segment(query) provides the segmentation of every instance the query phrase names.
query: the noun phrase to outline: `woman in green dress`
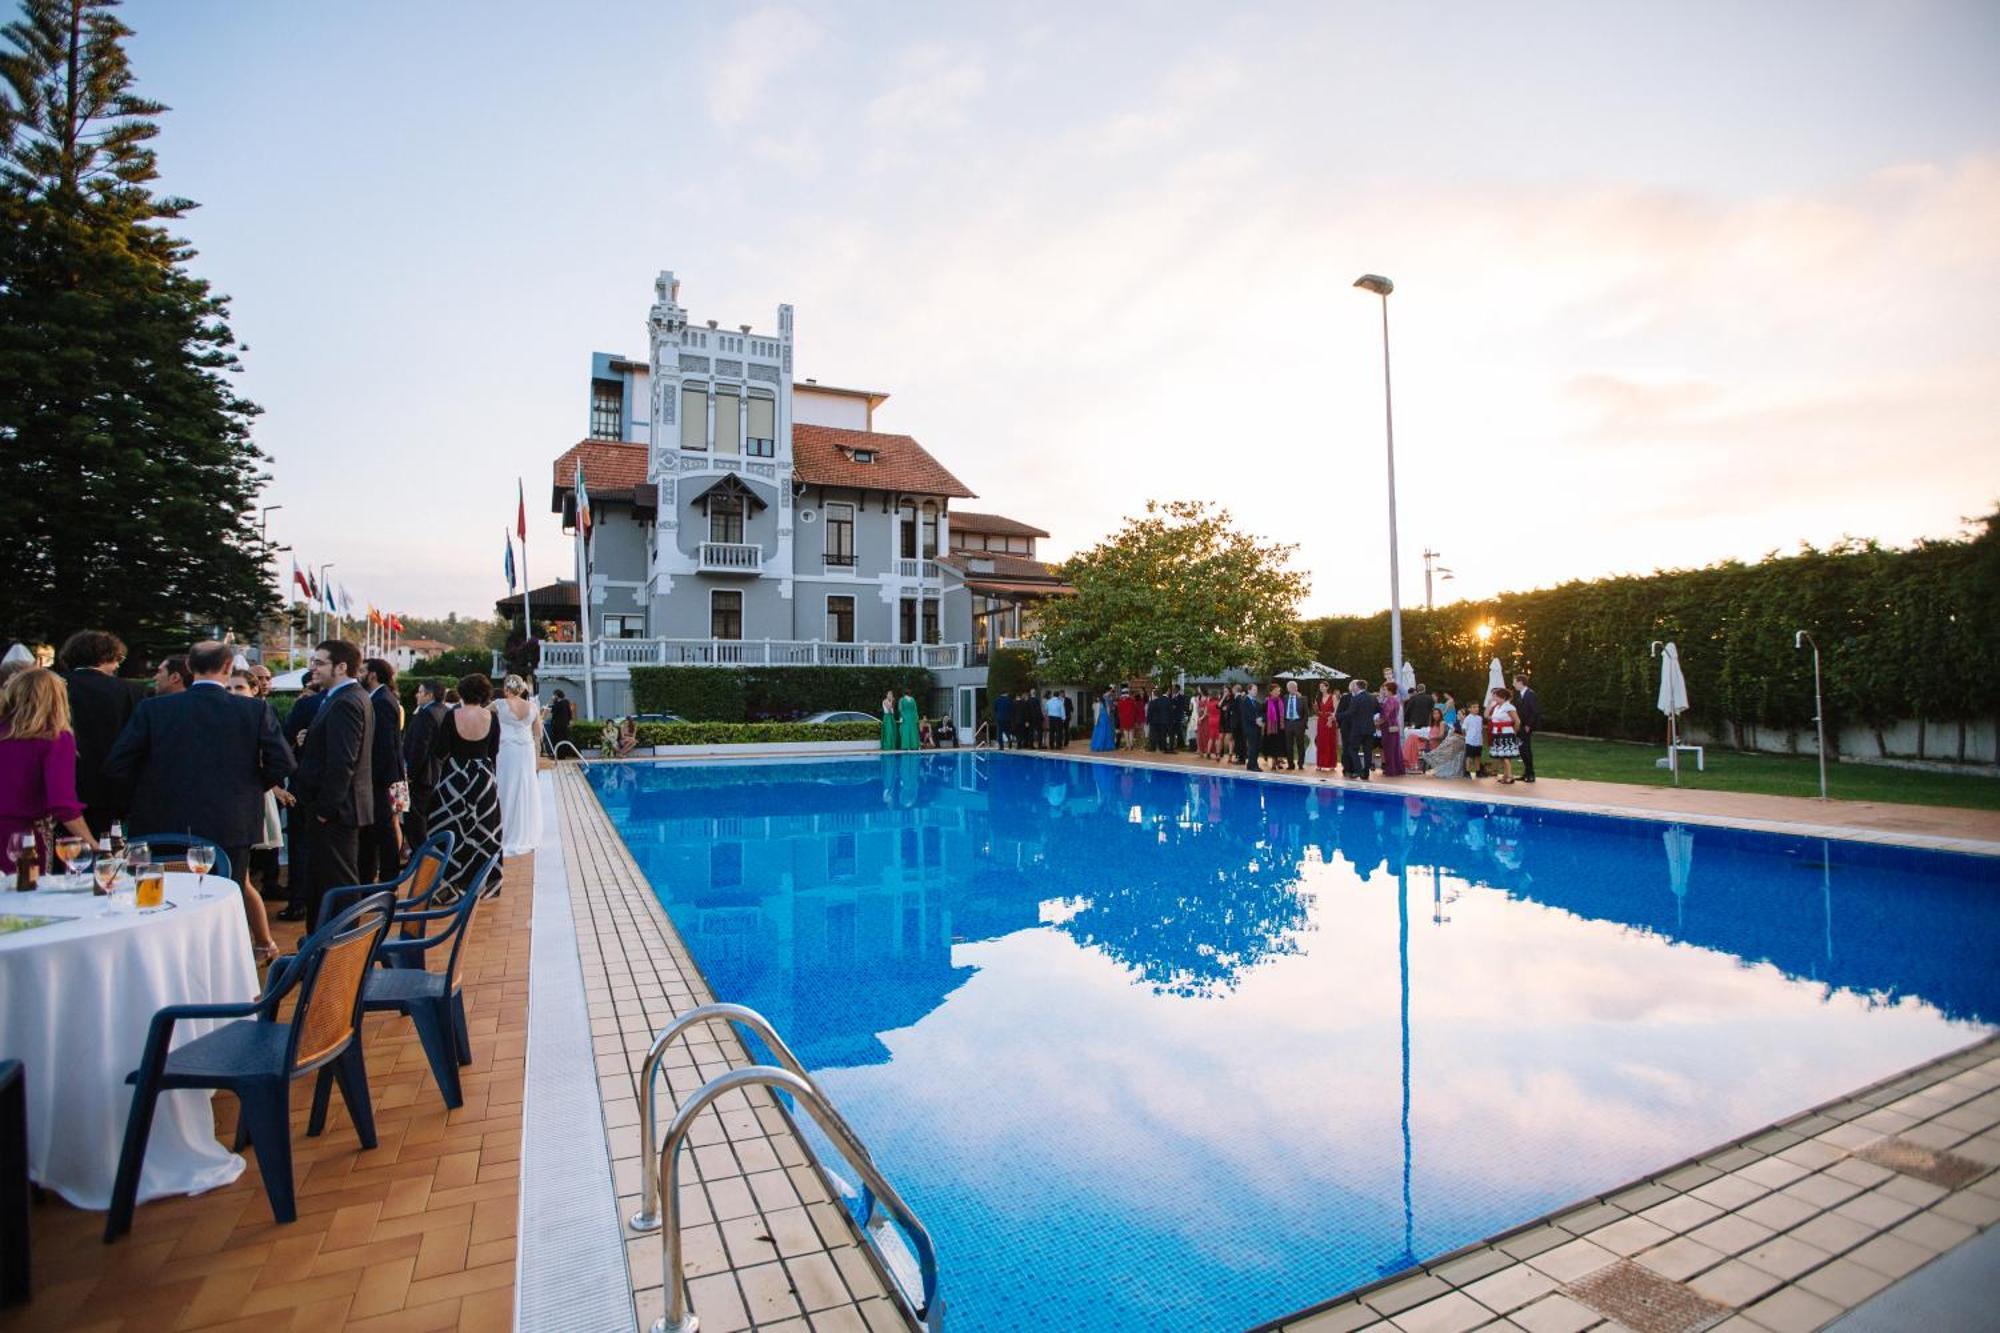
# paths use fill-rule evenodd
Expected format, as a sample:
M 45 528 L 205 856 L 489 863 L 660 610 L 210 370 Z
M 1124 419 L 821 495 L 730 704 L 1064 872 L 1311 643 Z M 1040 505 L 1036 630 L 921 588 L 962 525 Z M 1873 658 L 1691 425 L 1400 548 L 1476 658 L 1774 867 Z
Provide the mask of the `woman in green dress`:
M 896 699 L 893 691 L 886 693 L 881 704 L 881 750 L 886 751 L 894 751 L 897 747 Z
M 902 695 L 899 706 L 900 720 L 900 749 L 912 751 L 919 749 L 919 721 L 917 704 L 912 695 L 906 691 Z

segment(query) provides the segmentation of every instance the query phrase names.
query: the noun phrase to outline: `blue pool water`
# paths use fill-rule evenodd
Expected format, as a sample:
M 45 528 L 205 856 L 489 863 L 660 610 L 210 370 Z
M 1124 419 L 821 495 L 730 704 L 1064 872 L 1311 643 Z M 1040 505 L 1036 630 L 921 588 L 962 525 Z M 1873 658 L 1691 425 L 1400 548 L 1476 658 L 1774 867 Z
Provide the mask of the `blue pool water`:
M 591 766 L 589 778 L 719 998 L 759 1008 L 795 1048 L 935 1235 L 951 1328 L 1227 1329 L 1265 1321 L 1584 1197 L 1980 1038 L 2000 1015 L 2000 864 L 1982 859 L 1723 830 L 1018 756 L 957 754 L 801 762 Z

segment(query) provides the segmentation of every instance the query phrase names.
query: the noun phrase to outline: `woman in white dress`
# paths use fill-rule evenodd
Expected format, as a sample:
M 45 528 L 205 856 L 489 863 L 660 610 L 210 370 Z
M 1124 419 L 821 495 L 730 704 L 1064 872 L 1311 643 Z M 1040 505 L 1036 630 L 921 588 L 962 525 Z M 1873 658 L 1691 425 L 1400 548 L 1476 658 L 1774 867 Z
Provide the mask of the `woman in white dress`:
M 533 852 L 539 839 L 541 820 L 537 774 L 538 741 L 541 724 L 539 710 L 526 682 L 519 675 L 509 675 L 504 682 L 503 693 L 495 708 L 500 727 L 497 779 L 504 853 L 510 856 Z

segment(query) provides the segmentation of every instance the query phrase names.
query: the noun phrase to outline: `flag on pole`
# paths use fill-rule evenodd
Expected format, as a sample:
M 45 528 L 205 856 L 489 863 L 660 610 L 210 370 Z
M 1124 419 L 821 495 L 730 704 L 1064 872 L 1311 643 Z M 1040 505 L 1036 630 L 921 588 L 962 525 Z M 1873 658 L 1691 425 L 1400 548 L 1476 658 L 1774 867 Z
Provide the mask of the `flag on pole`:
M 340 614 L 344 617 L 351 614 L 353 607 L 351 595 L 343 583 L 339 590 Z
M 527 531 L 524 484 L 521 479 L 517 477 L 517 494 L 518 498 L 517 521 L 517 532 L 524 549 L 527 542 Z
M 589 538 L 592 518 L 581 459 L 576 462 L 574 487 L 576 504 L 576 529 L 587 545 Z
M 310 597 L 312 589 L 306 577 L 299 567 L 294 556 L 292 563 L 292 579 L 299 589 Z
M 390 627 L 393 633 L 400 634 L 404 632 L 405 626 L 399 615 L 392 615 L 390 618 Z
M 516 590 L 517 580 L 512 535 L 503 533 L 503 538 L 505 542 L 504 573 L 510 594 Z
M 378 627 L 383 624 L 383 619 L 381 613 L 371 603 L 368 607 L 367 619 L 370 624 Z

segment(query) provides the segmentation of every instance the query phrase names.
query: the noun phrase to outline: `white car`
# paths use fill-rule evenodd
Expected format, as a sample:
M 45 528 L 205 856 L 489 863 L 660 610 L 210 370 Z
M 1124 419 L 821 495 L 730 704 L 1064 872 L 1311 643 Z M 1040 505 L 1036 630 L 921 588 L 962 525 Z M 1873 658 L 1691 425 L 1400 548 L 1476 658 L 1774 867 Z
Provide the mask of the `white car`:
M 805 723 L 814 724 L 843 723 L 879 723 L 879 716 L 852 710 L 826 710 L 809 715 L 800 720 Z

